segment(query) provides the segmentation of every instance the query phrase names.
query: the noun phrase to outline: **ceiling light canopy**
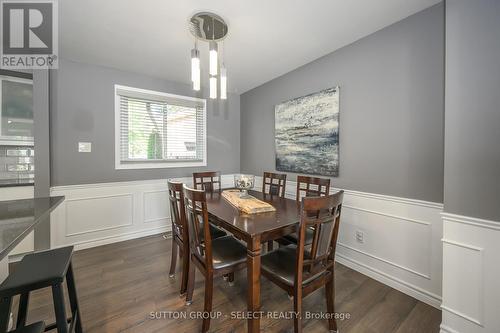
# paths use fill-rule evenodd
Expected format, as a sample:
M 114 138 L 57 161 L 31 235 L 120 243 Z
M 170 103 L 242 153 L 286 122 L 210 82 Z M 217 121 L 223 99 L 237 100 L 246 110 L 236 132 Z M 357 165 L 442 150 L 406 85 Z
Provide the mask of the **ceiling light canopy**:
M 227 25 L 221 17 L 215 14 L 207 12 L 201 12 L 194 15 L 189 22 L 189 30 L 195 38 L 195 47 L 191 51 L 191 80 L 193 84 L 193 89 L 196 91 L 200 90 L 201 72 L 199 51 L 197 47 L 197 40 L 201 41 L 208 42 L 209 46 L 209 79 L 210 99 L 217 99 L 217 82 L 220 81 L 220 99 L 227 99 L 227 73 L 221 53 L 219 49 L 220 43 L 227 35 L 228 29 Z M 216 79 L 220 76 L 220 80 Z

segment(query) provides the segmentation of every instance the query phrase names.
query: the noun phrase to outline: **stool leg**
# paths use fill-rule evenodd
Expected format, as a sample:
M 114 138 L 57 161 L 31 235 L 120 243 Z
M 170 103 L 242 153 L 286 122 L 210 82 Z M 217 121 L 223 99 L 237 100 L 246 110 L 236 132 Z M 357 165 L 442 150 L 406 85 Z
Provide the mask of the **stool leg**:
M 54 307 L 56 319 L 57 333 L 67 333 L 68 329 L 66 313 L 64 297 L 63 291 L 62 284 L 58 283 L 59 284 L 52 285 L 52 290 Z
M 16 327 L 17 328 L 26 326 L 27 313 L 29 300 L 29 292 L 28 292 L 21 294 L 20 299 L 19 308 Z
M 7 332 L 9 323 L 11 303 L 12 301 L 11 297 L 4 297 L 0 299 L 0 333 L 2 333 Z
M 70 262 L 66 276 L 66 282 L 67 282 L 69 298 L 72 312 L 73 320 L 76 313 L 75 333 L 82 333 L 82 327 L 81 318 L 78 301 L 72 265 Z

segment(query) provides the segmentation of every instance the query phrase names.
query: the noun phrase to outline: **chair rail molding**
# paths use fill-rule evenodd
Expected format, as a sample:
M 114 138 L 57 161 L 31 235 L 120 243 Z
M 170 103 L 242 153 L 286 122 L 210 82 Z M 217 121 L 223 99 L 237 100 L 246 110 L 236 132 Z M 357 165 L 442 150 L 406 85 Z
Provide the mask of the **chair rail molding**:
M 498 264 L 498 255 L 500 251 L 500 222 L 453 214 L 445 212 L 442 214 L 443 224 L 443 296 L 441 333 L 491 333 L 500 331 L 500 318 L 498 314 L 498 308 L 500 296 L 500 289 L 497 284 L 500 279 L 500 268 Z

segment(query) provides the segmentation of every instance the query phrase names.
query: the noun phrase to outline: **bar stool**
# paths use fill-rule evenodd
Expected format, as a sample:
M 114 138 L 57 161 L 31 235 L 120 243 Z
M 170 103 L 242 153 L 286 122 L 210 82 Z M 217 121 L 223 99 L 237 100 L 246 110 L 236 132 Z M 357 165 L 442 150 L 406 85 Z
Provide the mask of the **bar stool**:
M 82 332 L 81 318 L 78 303 L 74 277 L 71 261 L 74 247 L 70 246 L 26 255 L 20 262 L 13 273 L 9 275 L 6 279 L 0 286 L 0 333 L 6 332 L 8 324 L 10 310 L 13 296 L 20 295 L 19 312 L 18 311 L 16 329 L 20 329 L 25 327 L 29 300 L 29 292 L 47 287 L 52 287 L 52 294 L 56 319 L 56 323 L 45 326 L 45 332 L 57 328 L 58 333 L 74 332 L 78 333 Z M 67 285 L 69 299 L 71 307 L 71 318 L 67 319 L 63 291 L 63 283 L 65 276 Z
M 45 323 L 43 322 L 37 322 L 20 328 L 13 331 L 9 333 L 41 333 L 45 331 Z

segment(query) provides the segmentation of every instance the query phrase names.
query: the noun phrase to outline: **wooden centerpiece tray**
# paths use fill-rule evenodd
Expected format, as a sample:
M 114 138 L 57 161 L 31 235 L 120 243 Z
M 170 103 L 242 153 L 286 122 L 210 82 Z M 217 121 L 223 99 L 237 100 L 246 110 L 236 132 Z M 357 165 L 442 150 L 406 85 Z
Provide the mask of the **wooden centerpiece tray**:
M 245 197 L 240 197 L 240 191 L 235 189 L 231 190 L 224 190 L 221 195 L 234 206 L 241 211 L 248 214 L 255 214 L 259 213 L 277 211 L 274 207 L 268 203 L 267 203 L 249 195 Z

